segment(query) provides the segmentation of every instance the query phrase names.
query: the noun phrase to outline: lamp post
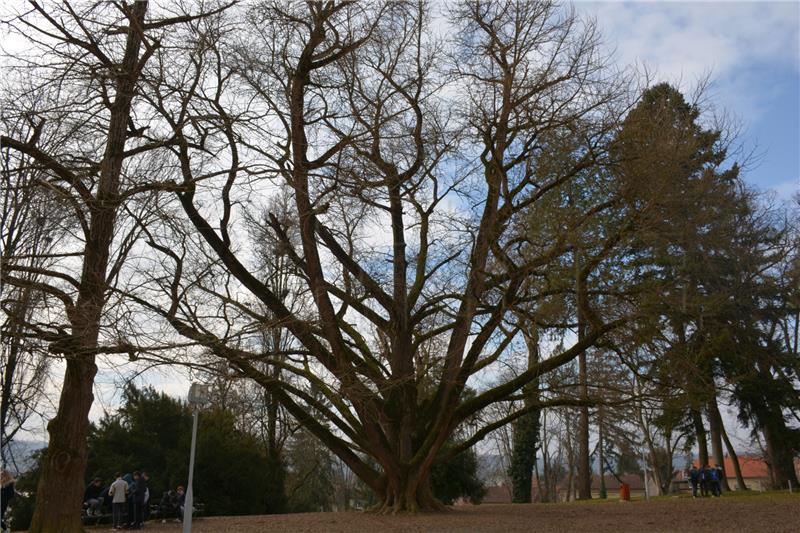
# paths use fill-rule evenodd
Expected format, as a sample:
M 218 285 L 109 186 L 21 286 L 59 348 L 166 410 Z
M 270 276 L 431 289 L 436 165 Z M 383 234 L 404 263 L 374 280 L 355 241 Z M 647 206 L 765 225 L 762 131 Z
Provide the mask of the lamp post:
M 207 402 L 208 396 L 208 386 L 196 383 L 192 383 L 188 395 L 188 402 L 193 411 L 193 424 L 191 445 L 190 452 L 189 473 L 187 487 L 185 495 L 183 521 L 183 533 L 190 533 L 192 524 L 193 498 L 193 472 L 195 457 L 197 428 L 198 426 L 198 415 L 200 407 Z
M 648 476 L 647 463 L 645 453 L 644 442 L 643 440 L 642 447 L 642 460 L 644 475 L 644 481 L 645 497 L 648 502 L 650 497 L 649 490 L 649 481 Z

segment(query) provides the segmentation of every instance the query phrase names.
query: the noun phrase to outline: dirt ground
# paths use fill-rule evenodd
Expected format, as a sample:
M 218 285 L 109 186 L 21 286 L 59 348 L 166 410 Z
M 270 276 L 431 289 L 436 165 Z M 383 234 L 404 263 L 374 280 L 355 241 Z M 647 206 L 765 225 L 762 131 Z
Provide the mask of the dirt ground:
M 620 502 L 615 501 L 559 504 L 536 504 L 526 505 L 492 504 L 458 507 L 446 513 L 409 516 L 378 516 L 356 512 L 342 513 L 310 513 L 287 515 L 200 518 L 194 521 L 192 530 L 197 533 L 318 532 L 332 533 L 459 532 L 616 532 L 711 532 L 724 531 L 740 533 L 761 532 L 800 532 L 800 494 L 777 495 L 694 500 L 685 498 L 670 498 L 650 501 Z M 182 529 L 179 523 L 164 524 L 151 522 L 145 525 L 145 531 L 178 533 Z

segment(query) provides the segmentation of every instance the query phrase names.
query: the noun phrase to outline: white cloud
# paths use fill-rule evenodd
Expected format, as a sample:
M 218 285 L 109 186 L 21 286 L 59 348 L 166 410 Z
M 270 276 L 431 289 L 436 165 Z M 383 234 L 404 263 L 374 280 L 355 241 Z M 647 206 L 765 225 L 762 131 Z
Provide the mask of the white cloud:
M 800 4 L 793 2 L 742 3 L 738 2 L 634 2 L 580 2 L 575 5 L 581 14 L 596 17 L 606 43 L 615 50 L 620 63 L 644 65 L 655 71 L 658 79 L 680 84 L 682 89 L 687 90 L 699 79 L 710 73 L 715 81 L 715 94 L 727 108 L 734 110 L 749 122 L 757 118 L 768 101 L 780 87 L 772 87 L 773 95 L 756 85 L 764 80 L 760 69 L 775 68 L 800 75 Z
M 775 193 L 777 200 L 788 202 L 792 202 L 795 196 L 796 195 L 800 194 L 800 178 L 793 180 L 789 180 L 777 183 L 768 188 Z

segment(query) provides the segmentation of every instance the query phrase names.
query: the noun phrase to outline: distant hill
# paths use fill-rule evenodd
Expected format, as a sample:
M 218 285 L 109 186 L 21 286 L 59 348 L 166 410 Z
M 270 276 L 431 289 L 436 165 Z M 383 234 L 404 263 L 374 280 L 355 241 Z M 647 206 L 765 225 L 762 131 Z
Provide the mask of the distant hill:
M 5 446 L 5 454 L 8 459 L 8 463 L 5 467 L 15 476 L 28 471 L 33 465 L 33 454 L 47 446 L 47 442 L 43 441 L 35 441 L 20 440 L 13 441 Z

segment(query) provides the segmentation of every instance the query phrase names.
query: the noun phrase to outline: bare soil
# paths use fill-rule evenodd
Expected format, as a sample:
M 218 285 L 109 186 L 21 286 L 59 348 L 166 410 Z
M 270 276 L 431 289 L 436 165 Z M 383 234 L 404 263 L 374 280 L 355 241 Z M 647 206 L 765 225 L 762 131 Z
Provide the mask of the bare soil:
M 615 501 L 555 504 L 488 504 L 476 506 L 458 506 L 446 513 L 391 516 L 379 516 L 358 512 L 336 513 L 309 513 L 286 515 L 228 517 L 208 517 L 194 520 L 192 531 L 197 533 L 318 532 L 332 533 L 459 532 L 634 532 L 715 532 L 722 531 L 739 533 L 760 532 L 800 532 L 800 494 L 772 494 L 747 497 L 732 497 L 715 499 L 666 498 L 649 501 L 619 502 Z M 181 524 L 148 522 L 144 529 L 149 532 L 180 532 Z

